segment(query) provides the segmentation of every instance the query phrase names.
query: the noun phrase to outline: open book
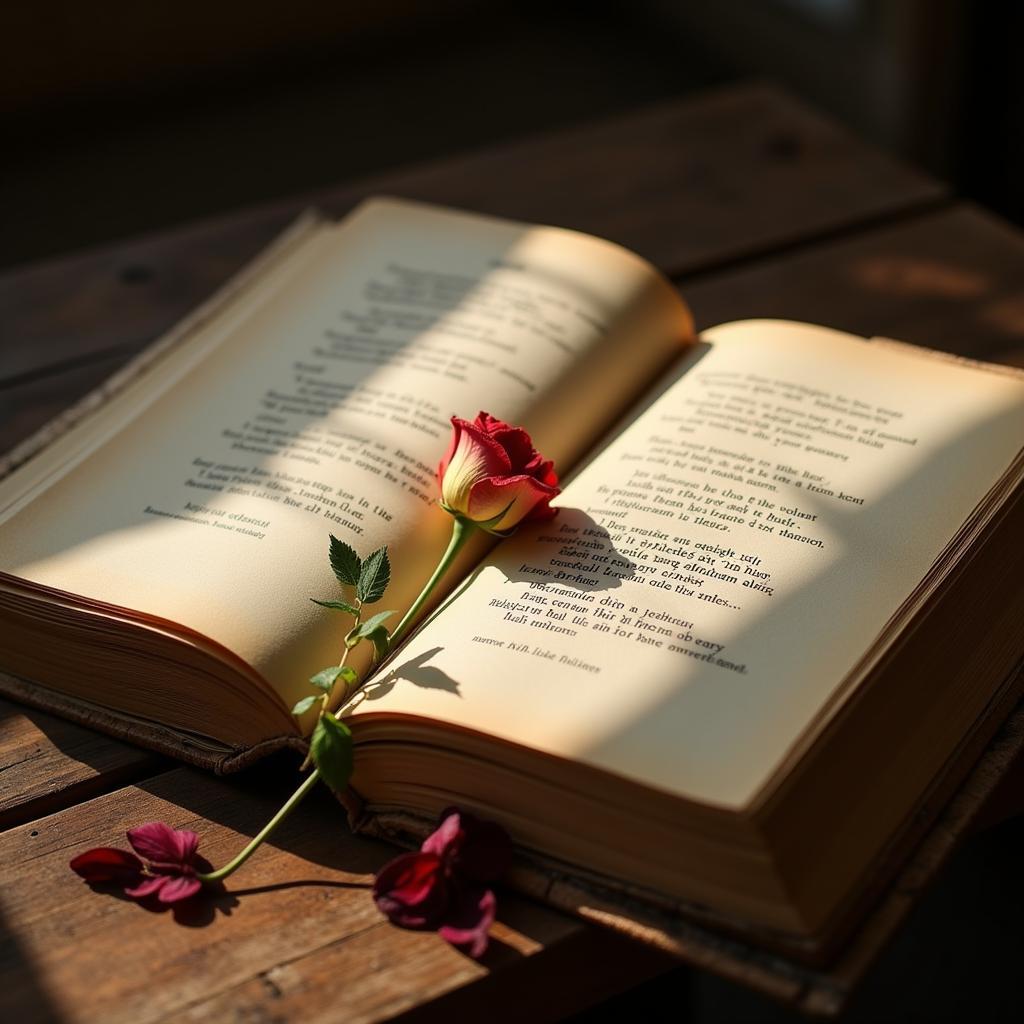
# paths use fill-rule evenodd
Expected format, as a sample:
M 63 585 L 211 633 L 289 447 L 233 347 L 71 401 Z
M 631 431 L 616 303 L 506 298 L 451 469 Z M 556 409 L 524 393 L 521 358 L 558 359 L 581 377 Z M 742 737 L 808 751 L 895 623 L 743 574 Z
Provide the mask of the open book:
M 64 431 L 0 482 L 0 687 L 18 697 L 204 765 L 227 771 L 276 746 L 301 746 L 308 722 L 289 714 L 312 673 L 337 660 L 343 636 L 337 616 L 308 600 L 335 596 L 325 556 L 330 533 L 364 554 L 386 543 L 397 571 L 385 605 L 408 608 L 444 548 L 452 521 L 436 507 L 435 469 L 448 444 L 451 414 L 472 419 L 480 409 L 525 427 L 564 479 L 558 515 L 496 544 L 482 533 L 452 571 L 448 594 L 386 664 L 349 718 L 357 747 L 352 818 L 364 829 L 389 815 L 430 822 L 450 802 L 502 821 L 525 853 L 734 927 L 753 928 L 801 948 L 820 948 L 850 911 L 877 861 L 960 746 L 988 720 L 1024 647 L 1022 458 L 1024 381 L 1017 372 L 795 322 L 745 321 L 694 334 L 688 309 L 667 281 L 639 257 L 600 239 L 392 200 L 371 200 L 339 224 L 308 217 L 169 337 L 152 348 Z

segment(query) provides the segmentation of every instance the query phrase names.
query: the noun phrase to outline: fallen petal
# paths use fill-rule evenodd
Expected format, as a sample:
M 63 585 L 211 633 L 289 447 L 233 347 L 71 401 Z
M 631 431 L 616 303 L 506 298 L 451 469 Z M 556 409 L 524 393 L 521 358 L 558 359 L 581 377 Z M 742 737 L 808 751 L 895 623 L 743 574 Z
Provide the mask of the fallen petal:
M 113 882 L 128 884 L 141 877 L 143 864 L 134 854 L 120 849 L 103 847 L 91 849 L 80 854 L 71 860 L 69 867 L 87 881 L 92 883 Z
M 451 862 L 452 869 L 458 876 L 480 883 L 496 882 L 511 864 L 513 852 L 511 840 L 504 828 L 494 822 L 480 820 L 464 813 L 463 818 L 464 838 Z
M 142 899 L 153 894 L 158 892 L 171 880 L 170 876 L 164 875 L 147 878 L 138 885 L 132 888 L 124 888 L 125 895 L 137 899 Z
M 172 903 L 187 899 L 200 891 L 202 884 L 197 878 L 179 876 L 168 880 L 160 889 L 158 893 L 158 900 L 163 903 Z
M 432 854 L 442 859 L 447 855 L 451 855 L 463 839 L 462 815 L 456 807 L 449 807 L 442 813 L 440 823 L 436 830 L 424 840 L 421 846 L 421 852 Z
M 443 919 L 448 901 L 448 887 L 441 871 L 441 861 L 435 854 L 419 852 L 400 855 L 384 866 L 376 876 L 373 892 L 376 905 L 393 923 L 412 929 L 432 929 L 437 927 Z
M 488 945 L 488 932 L 495 918 L 496 910 L 496 896 L 489 888 L 468 884 L 453 886 L 444 924 L 439 928 L 439 934 L 450 943 L 462 949 L 475 959 L 482 956 Z
M 176 830 L 162 822 L 150 822 L 127 831 L 127 837 L 134 850 L 146 860 L 164 864 L 190 864 L 198 845 L 199 837 L 195 832 L 184 830 Z

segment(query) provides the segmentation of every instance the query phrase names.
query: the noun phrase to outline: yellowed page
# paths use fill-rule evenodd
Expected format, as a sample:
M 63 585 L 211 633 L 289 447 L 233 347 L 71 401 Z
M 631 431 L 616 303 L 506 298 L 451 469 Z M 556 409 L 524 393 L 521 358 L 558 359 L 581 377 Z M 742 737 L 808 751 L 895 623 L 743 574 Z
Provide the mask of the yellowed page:
M 571 232 L 538 228 L 388 199 L 366 203 L 336 228 L 322 230 L 259 303 L 242 305 L 192 348 L 200 356 L 123 412 L 108 437 L 90 436 L 88 455 L 10 506 L 0 527 L 0 570 L 47 586 L 166 619 L 214 638 L 264 673 L 287 703 L 306 690 L 305 676 L 337 657 L 341 620 L 309 603 L 309 596 L 335 596 L 325 555 L 330 532 L 365 554 L 383 543 L 391 545 L 401 578 L 385 606 L 400 609 L 409 602 L 444 528 L 433 513 L 435 467 L 448 444 L 450 414 L 472 418 L 481 409 L 530 428 L 544 449 L 569 465 L 687 339 L 690 325 L 684 305 L 649 265 L 614 245 Z
M 285 287 L 319 251 L 316 237 L 328 224 L 317 211 L 307 210 L 268 246 L 169 331 L 141 351 L 104 382 L 0 458 L 0 524 L 24 501 L 28 500 L 132 419 L 161 393 L 167 390 L 212 349 L 241 317 L 279 288 Z
M 674 384 L 566 488 L 556 520 L 523 531 L 497 549 L 480 574 L 398 654 L 393 667 L 398 683 L 358 708 L 357 715 L 387 710 L 443 720 L 600 767 L 675 794 L 732 808 L 749 803 L 922 578 L 961 524 L 1013 461 L 1024 440 L 1024 384 L 1018 379 L 960 366 L 808 325 L 752 320 L 709 330 Z

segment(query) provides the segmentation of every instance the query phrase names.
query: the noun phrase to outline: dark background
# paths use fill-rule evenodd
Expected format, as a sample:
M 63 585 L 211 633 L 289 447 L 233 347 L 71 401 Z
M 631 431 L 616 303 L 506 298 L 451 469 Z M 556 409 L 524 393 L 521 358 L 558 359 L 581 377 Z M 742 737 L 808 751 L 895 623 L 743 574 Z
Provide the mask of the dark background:
M 591 119 L 752 76 L 776 80 L 879 144 L 954 184 L 956 189 L 1017 221 L 1024 219 L 1024 152 L 1019 131 L 1024 93 L 1019 53 L 1024 14 L 1018 4 L 948 0 L 657 0 L 566 2 L 442 0 L 97 0 L 93 3 L 16 0 L 0 12 L 0 117 L 3 121 L 1 266 L 33 260 L 410 163 Z
M 0 113 L 5 151 L 0 168 L 0 266 L 19 264 L 417 162 L 624 111 L 754 76 L 778 82 L 880 145 L 1016 222 L 1024 223 L 1024 149 L 1019 128 L 1024 107 L 1020 5 L 952 0 L 645 0 L 575 3 L 378 0 L 287 0 L 171 0 L 19 3 L 0 12 Z M 1022 1015 L 1024 821 L 997 825 L 972 839 L 917 911 L 851 1008 L 849 1021 L 1016 1020 Z M 574 1020 L 580 1024 L 606 1019 L 660 1021 L 790 1021 L 794 1016 L 743 990 L 681 968 Z

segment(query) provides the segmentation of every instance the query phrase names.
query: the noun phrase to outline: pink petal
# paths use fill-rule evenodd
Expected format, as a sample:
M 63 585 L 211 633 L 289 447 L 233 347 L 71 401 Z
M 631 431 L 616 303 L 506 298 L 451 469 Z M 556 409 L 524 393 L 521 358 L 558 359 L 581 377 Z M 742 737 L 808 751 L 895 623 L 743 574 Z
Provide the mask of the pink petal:
M 176 830 L 162 822 L 151 822 L 127 831 L 128 839 L 134 850 L 145 859 L 159 864 L 190 864 L 198 846 L 199 836 L 190 830 Z
M 450 943 L 464 949 L 472 958 L 479 958 L 486 950 L 488 943 L 488 932 L 496 916 L 496 897 L 491 889 L 480 886 L 466 884 L 452 887 L 453 892 L 445 918 L 445 922 L 439 929 L 439 934 Z
M 512 858 L 512 845 L 510 837 L 503 827 L 495 822 L 483 820 L 452 805 L 442 812 L 440 825 L 423 843 L 421 849 L 440 857 L 446 868 L 464 880 L 489 884 L 498 879 L 510 866 Z
M 170 881 L 170 876 L 164 875 L 147 878 L 138 885 L 133 888 L 125 888 L 124 893 L 132 898 L 141 899 L 158 892 Z
M 433 833 L 424 840 L 421 846 L 421 851 L 432 854 L 443 860 L 448 855 L 452 854 L 463 837 L 461 814 L 457 808 L 451 807 L 443 812 L 439 826 Z
M 525 475 L 520 475 L 498 479 L 484 479 L 473 485 L 465 512 L 469 518 L 477 522 L 485 522 L 507 510 L 500 520 L 489 528 L 495 531 L 505 531 L 514 528 L 522 521 L 549 518 L 556 512 L 548 506 L 549 501 L 560 493 L 558 488 L 547 485 Z
M 120 849 L 103 847 L 91 849 L 80 854 L 71 860 L 69 867 L 87 881 L 95 883 L 106 882 L 117 882 L 128 884 L 140 876 L 144 865 L 134 854 Z
M 384 866 L 375 878 L 373 893 L 376 905 L 392 922 L 408 928 L 427 929 L 436 928 L 441 921 L 448 902 L 447 884 L 440 870 L 441 862 L 435 855 L 420 852 L 400 855 Z
M 202 887 L 202 883 L 195 877 L 178 876 L 170 878 L 160 889 L 158 895 L 158 900 L 163 903 L 172 903 L 186 899 L 196 894 Z

